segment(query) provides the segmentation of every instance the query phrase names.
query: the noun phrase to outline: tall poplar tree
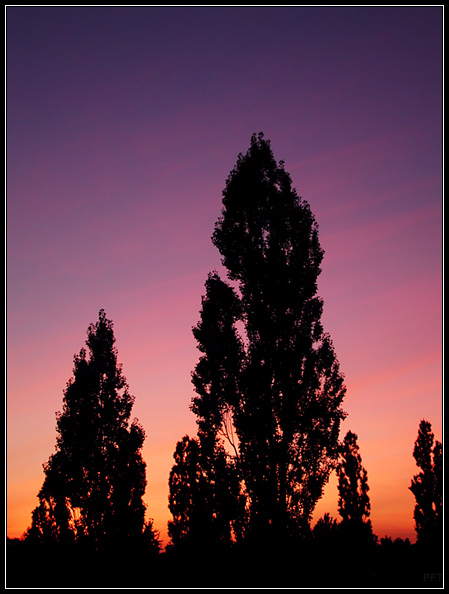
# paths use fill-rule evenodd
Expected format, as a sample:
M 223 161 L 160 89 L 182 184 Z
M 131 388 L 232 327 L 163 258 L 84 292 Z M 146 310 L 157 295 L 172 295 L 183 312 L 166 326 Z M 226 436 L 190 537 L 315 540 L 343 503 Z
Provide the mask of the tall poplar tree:
M 270 534 L 273 538 L 307 533 L 313 511 L 337 459 L 340 422 L 345 416 L 341 406 L 346 389 L 330 336 L 324 332 L 321 322 L 323 303 L 317 292 L 317 281 L 323 256 L 318 237 L 318 226 L 307 202 L 299 197 L 283 164 L 275 161 L 269 142 L 260 134 L 252 136 L 248 153 L 240 155 L 227 180 L 223 195 L 223 209 L 212 238 L 221 255 L 230 284 L 220 279 L 216 273 L 207 280 L 200 325 L 193 331 L 203 354 L 193 375 L 196 393 L 191 408 L 198 418 L 199 432 L 210 436 L 211 442 L 228 441 L 227 456 L 237 466 L 240 483 L 240 495 L 245 497 L 249 534 L 257 537 Z
M 63 410 L 57 414 L 57 434 L 56 450 L 44 465 L 45 479 L 39 494 L 39 504 L 32 514 L 32 525 L 27 536 L 39 541 L 72 542 L 87 543 L 98 549 L 106 544 L 138 542 L 144 537 L 158 547 L 150 524 L 145 523 L 145 505 L 142 498 L 146 487 L 145 466 L 141 453 L 145 432 L 136 419 L 129 422 L 134 400 L 117 359 L 113 324 L 101 309 L 98 322 L 88 327 L 86 344 L 88 351 L 84 348 L 74 358 L 73 377 L 68 381 L 63 398 Z

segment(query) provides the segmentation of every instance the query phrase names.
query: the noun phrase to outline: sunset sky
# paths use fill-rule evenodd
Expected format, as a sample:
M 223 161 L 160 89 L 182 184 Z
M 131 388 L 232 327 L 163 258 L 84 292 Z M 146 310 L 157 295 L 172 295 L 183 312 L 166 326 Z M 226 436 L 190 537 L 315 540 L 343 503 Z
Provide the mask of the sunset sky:
M 43 476 L 43 466 L 56 444 L 55 413 L 62 409 L 63 390 L 72 374 L 73 357 L 84 345 L 88 324 L 96 321 L 101 307 L 114 323 L 119 359 L 135 400 L 133 412 L 147 432 L 143 455 L 147 463 L 147 511 L 167 543 L 168 479 L 177 440 L 196 433 L 195 417 L 188 408 L 193 394 L 190 375 L 200 355 L 190 328 L 197 323 L 207 273 L 220 268 L 220 256 L 210 239 L 221 208 L 222 189 L 239 153 L 248 150 L 252 133 L 263 131 L 278 161 L 283 159 L 298 194 L 308 201 L 317 220 L 325 255 L 318 287 L 324 302 L 323 326 L 332 337 L 347 387 L 341 438 L 349 428 L 358 435 L 362 461 L 368 473 L 374 533 L 415 540 L 411 478 L 417 471 L 412 453 L 421 418 L 428 419 L 438 440 L 442 433 L 442 7 L 50 7 L 14 6 L 6 8 L 7 62 L 7 535 L 19 538 L 30 524 Z M 336 478 L 332 478 L 316 510 L 315 520 L 326 512 L 338 519 Z

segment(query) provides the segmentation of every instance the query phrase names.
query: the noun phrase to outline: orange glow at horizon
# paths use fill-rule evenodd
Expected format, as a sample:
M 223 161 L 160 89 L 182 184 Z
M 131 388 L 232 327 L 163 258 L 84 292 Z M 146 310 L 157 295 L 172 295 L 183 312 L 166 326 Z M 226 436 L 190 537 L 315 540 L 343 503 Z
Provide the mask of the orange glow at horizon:
M 369 493 L 371 504 L 371 519 L 374 531 L 378 537 L 407 538 L 413 543 L 416 539 L 413 519 L 414 499 L 409 489 L 412 476 L 418 472 L 412 453 L 414 441 L 417 435 L 419 422 L 412 416 L 403 416 L 408 435 L 395 435 L 395 423 L 385 424 L 382 411 L 379 415 L 374 408 L 366 418 L 359 417 L 358 428 L 351 413 L 342 424 L 340 435 L 341 439 L 349 428 L 358 434 L 362 463 L 368 472 Z M 171 438 L 164 439 L 156 432 L 157 445 L 149 433 L 143 449 L 143 455 L 147 465 L 147 487 L 144 499 L 147 505 L 147 519 L 151 517 L 154 521 L 154 526 L 159 532 L 164 547 L 169 543 L 166 523 L 172 518 L 168 508 L 168 476 L 173 463 L 173 453 L 176 442 L 186 434 L 195 435 L 196 427 L 194 415 L 188 410 L 188 399 L 184 398 L 186 407 L 184 418 L 169 428 Z M 37 504 L 37 495 L 43 480 L 42 463 L 46 461 L 53 450 L 56 435 L 55 431 L 53 439 L 42 440 L 41 448 L 48 447 L 47 459 L 39 460 L 36 453 L 32 454 L 34 473 L 23 480 L 20 475 L 26 468 L 30 451 L 25 445 L 20 454 L 23 467 L 18 467 L 17 476 L 8 471 L 7 491 L 8 495 L 7 536 L 13 538 L 20 538 L 31 522 L 31 512 Z M 323 497 L 319 500 L 313 516 L 312 525 L 326 513 L 339 520 L 337 505 L 338 501 L 337 479 L 334 471 L 324 489 Z M 385 430 L 392 435 L 388 447 L 380 450 L 377 446 L 376 432 Z M 436 439 L 441 440 L 441 427 L 429 416 Z M 351 410 L 351 401 L 357 401 L 357 394 L 347 396 L 344 409 Z M 133 411 L 138 418 L 139 400 L 138 396 Z M 18 465 L 16 461 L 12 459 L 8 469 Z M 358 384 L 357 391 L 361 393 L 364 387 Z M 415 393 L 420 389 L 415 386 Z

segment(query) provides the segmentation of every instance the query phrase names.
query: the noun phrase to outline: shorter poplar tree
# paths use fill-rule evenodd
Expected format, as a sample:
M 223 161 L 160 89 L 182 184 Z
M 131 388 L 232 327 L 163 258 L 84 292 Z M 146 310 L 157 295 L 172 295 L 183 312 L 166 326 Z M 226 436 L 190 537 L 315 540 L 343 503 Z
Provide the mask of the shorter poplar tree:
M 430 422 L 423 419 L 420 423 L 417 438 L 414 445 L 413 455 L 420 472 L 413 477 L 410 488 L 416 500 L 414 512 L 414 517 L 418 543 L 427 545 L 441 542 L 443 526 L 443 459 L 442 443 L 434 439 Z
M 141 454 L 145 433 L 137 419 L 129 421 L 135 398 L 129 392 L 129 387 L 118 362 L 112 321 L 107 319 L 104 310 L 100 310 L 98 322 L 88 327 L 86 345 L 74 358 L 73 376 L 68 382 L 64 392 L 62 412 L 57 413 L 57 438 L 55 451 L 44 466 L 45 479 L 38 495 L 39 504 L 32 513 L 32 524 L 26 537 L 37 542 L 82 543 L 98 548 L 128 543 L 150 543 L 156 549 L 160 545 L 150 521 L 146 524 L 143 497 L 146 485 L 146 465 Z
M 371 542 L 373 536 L 370 517 L 370 499 L 368 493 L 369 489 L 367 472 L 363 465 L 357 441 L 358 437 L 355 433 L 348 431 L 340 446 L 340 456 L 337 468 L 339 500 L 338 505 L 338 510 L 342 519 L 340 532 L 358 541 L 367 539 Z

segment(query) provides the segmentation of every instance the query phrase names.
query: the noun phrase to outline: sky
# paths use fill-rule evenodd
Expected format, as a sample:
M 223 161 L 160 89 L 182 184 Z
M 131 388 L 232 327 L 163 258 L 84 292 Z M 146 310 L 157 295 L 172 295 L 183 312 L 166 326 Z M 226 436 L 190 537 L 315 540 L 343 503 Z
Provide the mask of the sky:
M 263 131 L 277 160 L 284 160 L 298 194 L 308 202 L 317 220 L 324 257 L 317 293 L 324 299 L 323 326 L 332 338 L 347 388 L 340 438 L 349 430 L 357 434 L 363 466 L 367 469 L 373 531 L 380 537 L 415 539 L 411 479 L 418 470 L 412 455 L 420 419 L 428 419 L 438 440 L 442 439 L 442 317 L 443 173 L 442 6 L 360 7 L 320 6 L 221 6 L 72 7 L 8 6 L 6 10 L 6 348 L 6 420 L 7 536 L 19 538 L 28 527 L 44 477 L 42 466 L 54 451 L 56 440 L 55 413 L 61 410 L 64 387 L 72 375 L 74 355 L 84 346 L 87 328 L 103 307 L 114 325 L 118 357 L 135 400 L 133 412 L 145 429 L 144 457 L 147 464 L 146 511 L 167 544 L 168 479 L 177 440 L 196 433 L 195 415 L 188 408 L 194 394 L 190 376 L 200 356 L 191 329 L 197 324 L 208 271 L 221 270 L 220 256 L 210 239 L 221 210 L 222 190 L 239 154 L 248 151 L 251 135 Z M 337 519 L 337 481 L 333 474 L 315 511 L 314 521 L 327 512 Z

